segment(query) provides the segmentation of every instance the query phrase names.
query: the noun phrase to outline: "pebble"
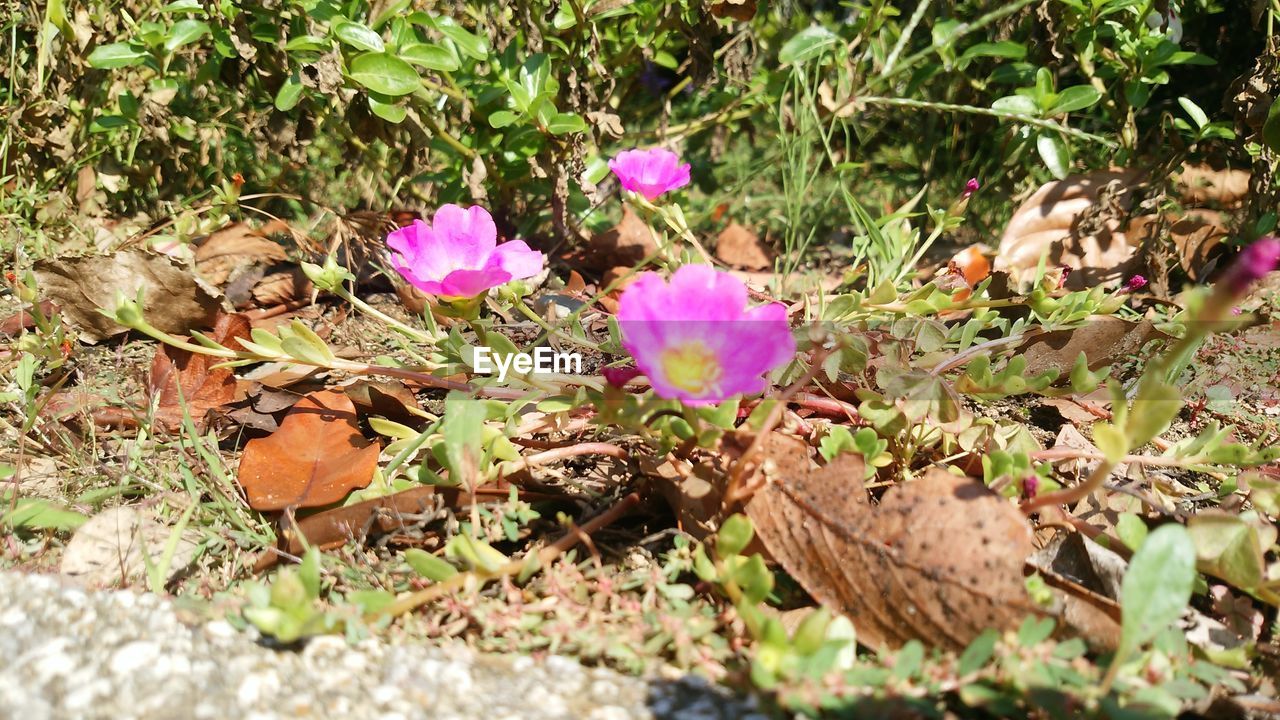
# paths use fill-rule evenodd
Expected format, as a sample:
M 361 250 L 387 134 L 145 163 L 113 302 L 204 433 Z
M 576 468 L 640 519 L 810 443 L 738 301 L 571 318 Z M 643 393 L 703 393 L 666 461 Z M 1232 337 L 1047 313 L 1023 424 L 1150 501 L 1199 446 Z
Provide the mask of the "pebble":
M 170 718 L 247 718 L 269 720 L 297 717 L 384 720 L 515 718 L 522 720 L 647 720 L 655 718 L 725 720 L 766 720 L 755 702 L 696 679 L 639 679 L 602 668 L 588 668 L 569 658 L 554 656 L 538 661 L 522 656 L 481 655 L 461 645 L 444 647 L 365 641 L 354 647 L 335 637 L 316 638 L 300 652 L 266 648 L 253 633 L 241 633 L 221 619 L 194 627 L 183 624 L 170 604 L 156 597 L 128 592 L 83 592 L 55 577 L 0 572 L 0 720 L 120 719 L 163 720 Z

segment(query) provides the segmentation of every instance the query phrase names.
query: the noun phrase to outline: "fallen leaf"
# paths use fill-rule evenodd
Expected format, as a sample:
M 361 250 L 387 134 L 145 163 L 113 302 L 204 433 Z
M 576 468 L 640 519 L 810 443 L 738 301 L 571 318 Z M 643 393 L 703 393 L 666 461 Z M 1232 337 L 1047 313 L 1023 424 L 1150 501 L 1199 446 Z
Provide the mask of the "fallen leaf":
M 379 381 L 360 378 L 344 386 L 344 390 L 362 416 L 374 415 L 406 425 L 418 425 L 426 415 L 413 392 L 400 382 L 394 381 Z
M 1031 531 L 1018 509 L 977 482 L 933 468 L 921 479 L 891 488 L 876 507 L 861 488 L 862 458 L 843 454 L 826 467 L 810 469 L 805 444 L 776 434 L 769 439 L 761 469 L 766 482 L 745 507 L 769 553 L 817 600 L 847 615 L 857 628 L 859 642 L 871 648 L 898 647 L 912 639 L 960 651 L 987 628 L 1011 629 L 1037 610 L 1024 589 L 1022 567 L 1032 548 Z
M 1170 338 L 1146 319 L 1135 322 L 1112 316 L 1096 316 L 1090 318 L 1080 327 L 1038 334 L 1026 339 L 1017 350 L 1026 360 L 1025 376 L 1033 377 L 1053 368 L 1059 371 L 1058 380 L 1067 379 L 1081 352 L 1085 354 L 1089 369 L 1095 371 L 1140 351 L 1150 340 Z
M 647 223 L 632 211 L 629 206 L 624 205 L 622 218 L 617 225 L 594 236 L 584 254 L 583 263 L 588 268 L 600 270 L 618 266 L 633 266 L 658 249 L 654 233 Z
M 225 406 L 236 398 L 236 379 L 230 368 L 212 368 L 224 360 L 210 355 L 195 353 L 161 344 L 157 348 L 151 367 L 148 383 L 149 400 L 156 404 L 155 418 L 162 427 L 172 430 L 181 427 L 185 407 L 198 430 L 204 430 L 207 413 L 211 410 Z M 239 348 L 237 340 L 250 338 L 250 322 L 241 314 L 223 314 L 218 317 L 210 337 L 222 345 L 235 349 Z
M 60 568 L 62 574 L 75 578 L 89 587 L 107 587 L 126 586 L 143 578 L 147 562 L 160 563 L 172 536 L 172 530 L 132 507 L 122 506 L 105 510 L 89 519 L 75 532 L 63 553 Z M 198 545 L 193 533 L 189 531 L 178 536 L 166 579 L 171 580 L 184 570 L 194 558 Z
M 1072 176 L 1043 185 L 1019 207 L 1011 218 L 999 243 L 995 264 L 995 269 L 1006 271 L 1018 282 L 1026 282 L 1044 257 L 1047 267 L 1066 265 L 1073 268 L 1067 283 L 1072 288 L 1088 287 L 1107 280 L 1122 282 L 1131 271 L 1136 247 L 1123 232 L 1124 217 L 1133 202 L 1130 188 L 1141 177 L 1138 172 L 1112 170 Z
M 756 233 L 735 221 L 730 223 L 718 236 L 715 251 L 716 258 L 731 266 L 747 270 L 762 270 L 772 267 L 773 259 L 769 248 L 763 244 Z
M 240 464 L 238 478 L 247 495 L 251 508 L 262 511 L 323 506 L 338 502 L 352 490 L 365 487 L 373 480 L 381 445 L 367 440 L 360 434 L 353 402 L 344 394 L 332 391 L 320 391 L 307 396 L 294 405 L 276 433 L 268 437 L 251 440 L 247 443 Z
M 242 222 L 236 222 L 228 225 L 212 233 L 199 243 L 195 250 L 196 270 L 209 282 L 219 286 L 226 285 L 251 268 L 258 266 L 265 267 L 287 260 L 287 253 L 283 247 L 266 237 L 266 234 Z
M 310 296 L 314 287 L 300 267 L 293 267 L 267 274 L 252 287 L 251 294 L 253 303 L 263 307 L 290 303 Z
M 97 311 L 114 307 L 119 292 L 129 299 L 137 297 L 139 289 L 145 289 L 143 308 L 146 321 L 163 332 L 178 335 L 188 334 L 192 329 L 212 327 L 221 308 L 221 298 L 216 290 L 203 282 L 188 268 L 167 256 L 136 249 L 119 251 L 110 255 L 52 258 L 36 261 L 35 271 L 43 294 L 61 308 L 63 317 L 78 327 L 84 340 L 94 342 L 129 331 Z
M 1226 207 L 1238 205 L 1248 196 L 1251 174 L 1249 170 L 1228 168 L 1216 169 L 1208 165 L 1182 166 L 1180 171 L 1174 173 L 1176 183 L 1175 187 L 1183 204 L 1199 204 L 1210 202 Z

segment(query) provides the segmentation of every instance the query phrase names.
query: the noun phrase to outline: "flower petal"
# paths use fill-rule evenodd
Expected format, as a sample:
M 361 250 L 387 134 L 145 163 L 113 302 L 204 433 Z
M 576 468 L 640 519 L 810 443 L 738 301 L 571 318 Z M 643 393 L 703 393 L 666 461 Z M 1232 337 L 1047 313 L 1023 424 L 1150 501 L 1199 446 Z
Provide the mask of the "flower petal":
M 512 240 L 497 246 L 489 260 L 489 265 L 495 264 L 510 275 L 512 279 L 521 279 L 535 276 L 542 272 L 546 262 L 544 254 L 538 251 L 531 250 L 523 240 Z
M 452 269 L 478 270 L 484 267 L 495 248 L 497 234 L 496 227 L 489 212 L 480 206 L 464 208 L 450 203 L 439 207 L 433 219 L 432 229 L 439 240 L 438 251 L 446 256 Z
M 448 274 L 440 284 L 439 296 L 454 298 L 470 298 L 485 292 L 492 288 L 504 284 L 512 279 L 511 274 L 498 267 L 487 267 L 477 270 L 462 269 L 454 271 Z

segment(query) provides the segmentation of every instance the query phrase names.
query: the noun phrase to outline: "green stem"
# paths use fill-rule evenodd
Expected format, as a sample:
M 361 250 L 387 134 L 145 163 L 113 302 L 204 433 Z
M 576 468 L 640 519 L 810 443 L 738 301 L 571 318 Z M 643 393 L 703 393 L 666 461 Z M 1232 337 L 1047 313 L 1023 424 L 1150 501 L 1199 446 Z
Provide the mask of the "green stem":
M 954 112 L 994 117 L 1005 120 L 1013 121 L 1096 143 L 1109 148 L 1117 148 L 1118 144 L 1104 137 L 1072 128 L 1056 122 L 1022 114 L 975 106 L 923 101 L 906 98 L 874 96 L 854 96 L 833 112 L 837 115 L 846 108 L 857 105 L 878 105 L 903 107 L 944 112 Z

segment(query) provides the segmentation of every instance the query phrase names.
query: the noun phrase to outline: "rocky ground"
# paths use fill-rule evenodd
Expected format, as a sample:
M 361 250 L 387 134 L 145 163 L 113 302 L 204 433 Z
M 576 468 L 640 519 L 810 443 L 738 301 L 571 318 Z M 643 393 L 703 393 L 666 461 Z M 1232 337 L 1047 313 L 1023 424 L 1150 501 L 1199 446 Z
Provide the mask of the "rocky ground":
M 675 682 L 635 678 L 554 656 L 544 660 L 478 654 L 466 648 L 395 645 L 373 639 L 351 646 L 339 637 L 316 638 L 299 650 L 273 650 L 221 620 L 188 626 L 164 598 L 129 592 L 86 592 L 48 576 L 0 573 L 0 717 L 39 720 L 62 718 L 215 718 L 267 719 L 300 717 L 357 719 L 444 718 L 526 719 L 583 718 L 592 720 L 762 718 L 753 706 L 691 679 Z

